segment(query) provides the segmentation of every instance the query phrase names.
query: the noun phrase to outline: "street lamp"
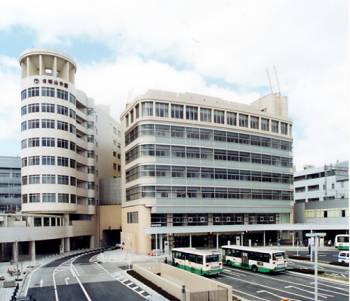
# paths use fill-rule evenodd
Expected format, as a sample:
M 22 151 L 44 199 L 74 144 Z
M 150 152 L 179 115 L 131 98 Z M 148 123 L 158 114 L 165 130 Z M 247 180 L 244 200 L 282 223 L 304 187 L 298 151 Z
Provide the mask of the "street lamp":
M 315 277 L 314 286 L 314 300 L 317 301 L 318 301 L 318 259 L 318 250 L 319 238 L 321 237 L 325 237 L 326 235 L 326 233 L 306 233 L 306 237 L 308 237 L 313 238 L 314 248 L 314 273 Z

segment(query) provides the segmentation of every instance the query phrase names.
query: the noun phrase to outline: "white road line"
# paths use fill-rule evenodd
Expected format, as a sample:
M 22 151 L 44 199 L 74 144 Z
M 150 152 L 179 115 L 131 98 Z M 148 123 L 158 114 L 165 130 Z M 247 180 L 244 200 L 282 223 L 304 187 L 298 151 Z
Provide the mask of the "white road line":
M 313 286 L 308 285 L 300 283 L 297 283 L 285 280 L 274 278 L 272 279 L 271 277 L 263 275 L 264 274 L 253 274 L 245 271 L 241 271 L 242 273 L 253 276 L 253 275 L 256 276 L 263 278 L 281 282 L 289 284 L 297 285 L 302 287 L 309 288 L 313 288 Z M 341 293 L 322 288 L 319 287 L 319 290 L 321 290 L 341 295 L 348 296 L 348 294 L 345 295 Z M 304 278 L 305 280 L 305 277 L 300 277 L 302 276 L 298 274 L 300 273 L 297 273 L 300 278 Z M 319 284 L 323 285 L 320 281 Z M 313 275 L 312 278 L 314 277 Z M 290 273 L 289 271 L 288 273 Z M 305 276 L 304 274 L 303 276 Z M 335 286 L 334 288 L 336 288 Z M 293 273 L 294 275 L 294 272 Z
M 68 285 L 69 285 L 69 281 L 70 279 L 71 278 L 67 277 L 65 279 L 65 284 Z
M 259 286 L 264 288 L 268 288 L 279 292 L 286 293 L 300 297 L 311 300 L 315 300 L 314 299 L 307 296 L 306 296 L 291 292 L 287 292 L 276 288 L 270 287 L 269 286 L 257 283 L 254 283 L 254 285 Z M 229 277 L 235 279 L 235 280 L 251 284 L 253 282 L 245 280 L 241 279 L 238 279 L 228 275 L 225 277 Z
M 31 280 L 32 276 L 40 267 L 39 265 L 38 267 L 34 269 L 34 270 L 30 272 L 28 281 L 25 291 L 25 296 L 27 296 Z
M 234 288 L 233 287 L 232 292 L 237 292 L 241 294 L 246 295 L 250 297 L 253 297 L 260 300 L 266 301 L 270 301 L 270 300 L 259 297 L 255 295 L 250 294 L 236 289 Z
M 314 294 L 314 291 L 310 291 L 299 288 L 295 286 L 285 286 L 285 288 L 292 288 L 302 291 L 312 294 Z M 334 295 L 330 295 L 328 294 L 318 292 L 318 294 L 319 296 L 324 298 L 327 299 L 327 297 L 334 297 Z
M 42 289 L 43 285 L 43 279 L 41 279 L 40 282 L 40 286 Z
M 84 255 L 86 255 L 87 254 L 82 254 L 76 257 L 72 260 L 70 265 L 71 269 L 71 271 L 74 271 L 76 280 L 78 281 L 78 283 L 82 290 L 85 296 L 88 301 L 91 301 L 91 299 L 88 294 L 79 278 L 79 274 L 73 263 L 74 263 L 75 260 Z
M 295 299 L 291 299 L 275 294 L 265 290 L 259 290 L 261 291 L 257 291 L 257 293 L 266 293 L 281 299 L 282 300 L 287 299 L 289 300 L 300 301 L 302 300 Z
M 336 287 L 331 285 L 320 283 L 317 284 L 320 285 L 333 288 L 339 290 L 346 292 L 348 292 L 348 289 L 340 288 L 341 287 Z M 310 282 L 310 284 L 314 285 L 314 282 Z

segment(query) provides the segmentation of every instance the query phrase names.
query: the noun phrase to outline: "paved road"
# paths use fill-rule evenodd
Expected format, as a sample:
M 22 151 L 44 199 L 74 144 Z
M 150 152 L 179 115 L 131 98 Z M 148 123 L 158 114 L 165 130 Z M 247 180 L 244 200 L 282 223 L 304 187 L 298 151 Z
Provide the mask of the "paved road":
M 336 249 L 332 249 L 334 250 L 327 250 L 319 251 L 318 254 L 318 260 L 321 262 L 335 262 L 337 261 L 337 257 L 339 253 L 340 252 Z M 308 251 L 300 251 L 299 250 L 298 255 L 305 256 L 309 257 Z M 287 254 L 290 255 L 295 255 L 298 253 L 295 251 L 287 251 Z
M 268 274 L 254 273 L 249 271 L 225 267 L 223 273 L 215 279 L 232 286 L 234 294 L 251 301 L 279 301 L 287 298 L 292 301 L 305 301 L 314 300 L 314 285 L 313 278 L 305 275 L 289 272 L 274 274 Z M 323 280 L 319 280 L 319 301 L 349 301 L 349 287 L 345 284 L 340 284 Z
M 109 272 L 104 269 L 102 265 L 91 262 L 89 260 L 99 252 L 93 251 L 86 254 L 68 256 L 62 259 L 56 260 L 45 266 L 37 270 L 32 276 L 31 283 L 27 294 L 30 295 L 38 301 L 61 301 L 100 300 L 107 301 L 112 300 L 135 301 L 143 301 L 146 299 L 136 291 L 115 279 Z

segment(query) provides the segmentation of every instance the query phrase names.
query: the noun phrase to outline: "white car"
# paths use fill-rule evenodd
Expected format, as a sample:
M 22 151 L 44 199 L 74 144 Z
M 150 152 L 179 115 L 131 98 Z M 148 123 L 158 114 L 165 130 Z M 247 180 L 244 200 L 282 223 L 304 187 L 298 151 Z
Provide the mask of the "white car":
M 338 258 L 338 262 L 343 263 L 349 263 L 349 251 L 341 251 L 340 253 L 339 251 Z

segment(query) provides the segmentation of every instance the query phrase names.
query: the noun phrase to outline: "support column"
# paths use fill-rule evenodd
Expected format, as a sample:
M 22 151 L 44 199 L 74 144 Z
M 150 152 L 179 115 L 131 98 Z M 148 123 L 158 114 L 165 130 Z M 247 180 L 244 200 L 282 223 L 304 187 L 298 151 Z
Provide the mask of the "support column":
M 59 253 L 62 254 L 64 253 L 65 247 L 65 240 L 63 237 L 61 240 Z
M 12 248 L 12 255 L 13 261 L 15 264 L 18 263 L 18 243 L 16 240 L 14 243 L 13 241 Z
M 57 77 L 57 58 L 55 55 L 53 63 L 53 71 L 52 69 L 53 72 L 52 73 L 54 77 Z
M 219 233 L 217 233 L 216 236 L 216 250 L 219 250 Z
M 292 232 L 292 244 L 293 248 L 295 244 L 295 234 L 296 233 Z
M 192 234 L 189 234 L 189 247 L 192 248 Z
M 266 233 L 267 232 L 263 231 L 263 245 L 265 248 L 266 244 Z
M 159 248 L 162 254 L 163 252 L 163 236 L 161 233 L 159 236 L 159 241 L 160 239 L 159 244 L 160 244 Z
M 95 246 L 95 238 L 92 234 L 90 237 L 90 249 L 93 249 Z
M 29 244 L 29 249 L 31 261 L 32 266 L 34 266 L 36 261 L 36 242 L 34 241 L 30 241 Z
M 42 55 L 39 55 L 39 75 L 43 75 L 43 60 Z
M 70 238 L 68 237 L 69 238 L 64 238 L 64 252 L 70 252 Z
M 30 66 L 31 60 L 30 62 L 30 58 L 29 55 L 26 59 L 26 76 L 27 78 L 30 74 Z

